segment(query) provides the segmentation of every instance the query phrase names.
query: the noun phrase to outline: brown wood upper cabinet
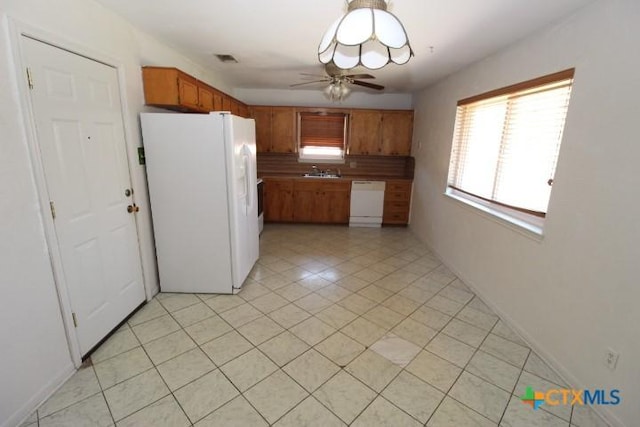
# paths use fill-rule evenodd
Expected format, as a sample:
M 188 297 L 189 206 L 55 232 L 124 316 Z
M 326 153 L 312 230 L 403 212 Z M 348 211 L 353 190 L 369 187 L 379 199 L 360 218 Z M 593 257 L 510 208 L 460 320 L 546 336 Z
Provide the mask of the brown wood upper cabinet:
M 258 152 L 292 153 L 296 151 L 295 120 L 295 107 L 252 106 L 251 109 L 251 115 L 254 119 L 256 123 L 256 143 Z
M 382 147 L 380 141 L 380 132 L 382 120 L 382 112 L 373 110 L 352 110 L 350 116 L 349 155 L 382 155 Z
M 197 112 L 204 113 L 212 111 L 231 111 L 233 114 L 249 118 L 247 106 L 203 82 L 175 68 L 167 67 L 155 67 L 147 66 L 142 68 L 145 99 L 146 105 L 154 106 L 184 112 Z
M 199 109 L 199 94 L 198 83 L 196 79 L 174 68 L 142 67 L 145 99 L 147 105 L 150 105 L 182 111 L 189 111 L 193 109 Z
M 413 111 L 384 111 L 382 114 L 381 137 L 382 155 L 403 156 L 409 156 L 411 151 L 413 128 Z
M 350 117 L 349 155 L 373 155 L 406 156 L 410 155 L 413 127 L 413 111 L 361 110 L 352 110 Z
M 214 104 L 214 93 L 213 89 L 206 85 L 198 81 L 198 94 L 199 108 L 207 112 L 211 111 L 215 111 Z

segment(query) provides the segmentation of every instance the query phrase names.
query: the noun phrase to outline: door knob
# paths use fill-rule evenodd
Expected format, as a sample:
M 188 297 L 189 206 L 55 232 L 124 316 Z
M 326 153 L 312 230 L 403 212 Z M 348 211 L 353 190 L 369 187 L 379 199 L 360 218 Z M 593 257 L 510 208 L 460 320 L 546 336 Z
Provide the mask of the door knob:
M 134 213 L 139 211 L 139 207 L 136 205 L 135 204 L 127 206 L 127 212 L 130 213 Z

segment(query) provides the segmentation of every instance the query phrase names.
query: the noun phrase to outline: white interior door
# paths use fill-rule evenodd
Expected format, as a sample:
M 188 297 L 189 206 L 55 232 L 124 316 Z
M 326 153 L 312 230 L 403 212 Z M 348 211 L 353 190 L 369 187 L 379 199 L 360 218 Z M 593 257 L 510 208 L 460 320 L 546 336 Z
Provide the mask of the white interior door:
M 125 193 L 131 187 L 127 161 L 117 73 L 115 68 L 26 37 L 22 37 L 22 46 L 25 62 L 30 71 L 32 84 L 30 94 L 48 193 L 55 209 L 54 222 L 63 271 L 59 272 L 68 290 L 71 305 L 77 325 L 76 330 L 81 354 L 85 354 L 139 305 L 145 299 L 134 213 L 127 212 L 127 206 L 133 204 L 132 196 Z

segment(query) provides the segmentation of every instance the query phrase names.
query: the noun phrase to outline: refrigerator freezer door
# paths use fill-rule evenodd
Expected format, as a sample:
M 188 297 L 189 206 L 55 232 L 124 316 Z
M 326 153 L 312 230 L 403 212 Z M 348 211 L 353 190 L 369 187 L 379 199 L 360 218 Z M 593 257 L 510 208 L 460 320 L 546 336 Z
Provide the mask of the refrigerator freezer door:
M 251 119 L 246 119 L 223 113 L 224 122 L 228 171 L 228 195 L 229 199 L 232 270 L 234 292 L 239 290 L 258 258 L 259 248 L 259 235 L 257 215 L 257 178 L 256 163 L 255 122 Z

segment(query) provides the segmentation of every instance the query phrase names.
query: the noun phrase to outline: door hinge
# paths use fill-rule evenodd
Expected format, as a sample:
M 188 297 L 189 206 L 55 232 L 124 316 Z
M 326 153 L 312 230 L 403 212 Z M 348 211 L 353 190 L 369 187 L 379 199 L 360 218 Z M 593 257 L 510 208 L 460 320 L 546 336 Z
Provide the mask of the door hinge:
M 50 201 L 50 208 L 53 220 L 54 219 L 56 218 L 56 211 L 55 206 L 53 201 Z
M 74 325 L 74 327 L 78 328 L 78 324 L 76 314 L 75 312 L 72 312 L 72 317 Z
M 33 84 L 33 80 L 31 70 L 28 66 L 26 69 L 27 79 L 29 89 L 33 89 L 34 85 Z

